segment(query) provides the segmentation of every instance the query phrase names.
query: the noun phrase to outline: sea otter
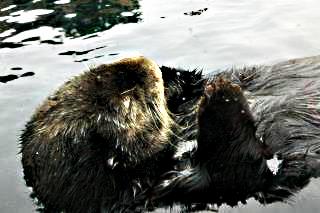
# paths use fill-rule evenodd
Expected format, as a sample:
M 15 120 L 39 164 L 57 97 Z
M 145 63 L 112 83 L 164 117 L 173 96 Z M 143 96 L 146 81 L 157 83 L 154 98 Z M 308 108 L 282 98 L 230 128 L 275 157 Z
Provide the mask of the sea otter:
M 247 198 L 253 197 L 263 203 L 285 200 L 306 185 L 312 177 L 319 177 L 319 126 L 320 122 L 318 102 L 319 98 L 320 56 L 294 60 L 272 65 L 230 70 L 211 76 L 204 76 L 199 72 L 166 67 L 158 67 L 154 62 L 142 57 L 127 59 L 107 65 L 102 65 L 83 74 L 66 83 L 37 110 L 21 136 L 22 152 L 22 160 L 27 185 L 32 186 L 35 195 L 44 206 L 47 212 L 129 212 L 181 204 L 186 211 L 206 209 L 208 204 L 220 204 L 224 203 L 234 206 L 240 201 L 244 203 Z M 177 157 L 178 147 L 187 143 L 192 142 L 198 144 L 196 148 Z
M 192 154 L 190 164 L 183 169 L 170 172 L 162 181 L 146 194 L 151 204 L 160 206 L 161 204 L 166 206 L 179 203 L 184 207 L 185 211 L 203 210 L 215 204 L 219 206 L 224 203 L 235 207 L 239 202 L 246 203 L 246 199 L 253 197 L 263 204 L 279 201 L 284 201 L 306 186 L 312 177 L 319 177 L 320 171 L 320 56 L 291 60 L 269 66 L 256 66 L 248 68 L 227 70 L 207 78 L 207 82 L 202 96 L 197 107 L 197 147 Z
M 134 57 L 125 59 L 109 64 L 99 66 L 71 79 L 63 85 L 38 108 L 26 126 L 21 137 L 21 144 L 22 162 L 27 186 L 33 187 L 33 195 L 43 207 L 44 212 L 90 213 L 109 212 L 133 212 L 128 205 L 135 196 L 154 184 L 155 180 L 163 174 L 174 169 L 177 159 L 174 158 L 178 143 L 185 141 L 183 134 L 187 132 L 190 138 L 191 131 L 181 127 L 185 121 L 172 113 L 167 106 L 167 100 L 173 112 L 178 113 L 181 109 L 173 103 L 182 96 L 186 86 L 190 85 L 192 80 L 196 75 L 199 80 L 202 76 L 194 72 L 184 73 L 181 77 L 185 78 L 183 83 L 178 75 L 172 76 L 170 72 L 164 72 L 166 83 L 163 82 L 162 73 L 157 65 L 151 60 L 144 57 Z M 186 95 L 185 102 L 189 104 L 196 101 Z M 203 84 L 201 79 L 192 87 L 198 87 Z M 186 76 L 192 76 L 189 82 Z M 199 98 L 201 94 L 193 95 Z

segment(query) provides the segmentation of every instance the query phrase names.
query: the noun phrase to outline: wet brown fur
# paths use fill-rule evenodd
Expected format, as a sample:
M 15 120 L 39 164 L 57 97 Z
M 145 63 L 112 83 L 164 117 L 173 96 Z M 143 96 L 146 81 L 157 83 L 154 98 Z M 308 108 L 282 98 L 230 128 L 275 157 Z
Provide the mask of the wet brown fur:
M 320 56 L 288 61 L 270 66 L 261 66 L 228 70 L 207 78 L 196 72 L 188 72 L 180 69 L 161 67 L 162 78 L 158 72 L 147 71 L 150 67 L 141 70 L 149 76 L 138 77 L 146 87 L 141 87 L 141 92 L 135 95 L 131 94 L 133 86 L 127 81 L 123 87 L 118 77 L 122 76 L 122 80 L 134 79 L 135 75 L 130 76 L 130 70 L 140 70 L 142 63 L 133 60 L 123 61 L 119 64 L 103 65 L 67 83 L 41 107 L 28 124 L 21 138 L 24 170 L 27 185 L 33 186 L 36 197 L 44 204 L 46 212 L 55 212 L 60 209 L 69 212 L 102 212 L 143 211 L 146 205 L 149 209 L 176 204 L 181 204 L 186 211 L 202 210 L 207 208 L 207 204 L 227 204 L 235 207 L 240 202 L 245 203 L 248 198 L 253 197 L 263 204 L 279 201 L 285 201 L 308 184 L 311 178 L 320 176 L 319 156 L 320 120 L 318 104 L 320 100 Z M 197 140 L 197 148 L 178 159 L 174 159 L 177 144 Z M 129 109 L 140 109 L 127 118 L 126 99 L 117 98 L 115 94 L 123 93 L 135 98 L 135 104 Z M 277 172 L 273 173 L 267 165 L 267 160 L 276 156 L 282 161 Z M 107 123 L 98 123 L 99 113 L 105 104 L 109 107 Z M 120 123 L 128 126 L 124 128 L 110 119 L 118 107 L 122 119 Z M 107 76 L 97 78 L 105 69 L 118 74 Z M 114 155 L 119 159 L 110 164 L 110 160 Z M 126 70 L 123 75 L 119 75 L 118 70 Z M 118 93 L 112 88 L 122 88 Z M 102 97 L 109 96 L 114 98 L 107 100 Z M 157 82 L 163 86 L 155 86 L 154 82 Z M 150 106 L 142 104 L 148 102 Z
M 164 85 L 161 72 L 158 66 L 152 61 L 143 57 L 137 57 L 123 60 L 110 64 L 99 66 L 76 77 L 67 82 L 61 87 L 38 108 L 28 123 L 21 137 L 22 153 L 22 162 L 27 185 L 33 187 L 33 194 L 44 207 L 43 212 L 90 212 L 94 213 L 103 212 L 123 212 L 128 211 L 127 203 L 153 183 L 162 174 L 173 169 L 175 146 L 179 132 L 175 130 L 177 126 L 171 116 L 167 108 L 164 91 Z

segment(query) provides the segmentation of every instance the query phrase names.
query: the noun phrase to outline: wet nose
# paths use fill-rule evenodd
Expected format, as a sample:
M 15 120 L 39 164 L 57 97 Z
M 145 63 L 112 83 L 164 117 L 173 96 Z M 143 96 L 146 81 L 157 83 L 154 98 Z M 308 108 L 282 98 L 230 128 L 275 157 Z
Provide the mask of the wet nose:
M 143 84 L 144 80 L 143 80 L 145 77 L 141 75 L 142 74 L 131 70 L 126 70 L 128 71 L 120 71 L 115 78 L 115 84 L 116 84 L 118 88 L 120 93 L 122 93 L 134 88 L 135 87 Z
M 119 91 L 122 92 L 133 89 L 137 86 L 149 86 L 146 84 L 151 84 L 154 82 L 162 82 L 162 75 L 160 69 L 156 63 L 150 59 L 146 58 L 142 56 L 126 58 L 112 64 L 116 70 L 113 83 L 118 87 Z

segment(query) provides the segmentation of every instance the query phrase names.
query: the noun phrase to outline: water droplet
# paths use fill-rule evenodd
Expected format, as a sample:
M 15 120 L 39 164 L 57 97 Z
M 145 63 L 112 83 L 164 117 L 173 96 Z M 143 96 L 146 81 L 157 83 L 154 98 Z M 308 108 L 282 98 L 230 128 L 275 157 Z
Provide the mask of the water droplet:
M 107 160 L 109 161 L 107 161 L 109 166 L 113 167 L 114 163 L 114 157 L 111 158 Z
M 65 18 L 73 18 L 77 16 L 77 14 L 75 13 L 69 13 L 71 14 L 67 14 L 66 13 Z

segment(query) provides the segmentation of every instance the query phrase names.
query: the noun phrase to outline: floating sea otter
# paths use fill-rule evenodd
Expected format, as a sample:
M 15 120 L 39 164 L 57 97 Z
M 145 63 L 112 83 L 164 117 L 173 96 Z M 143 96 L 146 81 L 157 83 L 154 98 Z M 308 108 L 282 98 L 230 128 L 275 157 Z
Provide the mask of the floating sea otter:
M 176 160 L 172 158 L 175 152 L 179 136 L 178 126 L 171 117 L 166 104 L 164 86 L 161 72 L 158 66 L 152 61 L 142 57 L 123 59 L 123 60 L 107 65 L 102 65 L 68 81 L 41 105 L 28 123 L 21 137 L 22 153 L 22 162 L 27 185 L 33 187 L 34 196 L 43 204 L 45 212 L 120 212 L 127 208 L 127 204 L 139 193 L 148 187 L 160 175 L 173 169 Z
M 142 211 L 146 202 L 148 208 L 170 205 L 174 203 L 182 204 L 186 210 L 203 209 L 209 203 L 236 205 L 239 200 L 243 202 L 250 197 L 254 197 L 263 203 L 282 201 L 306 185 L 311 177 L 317 177 L 319 173 L 319 130 L 320 120 L 318 113 L 320 66 L 320 57 L 316 57 L 294 60 L 272 66 L 254 67 L 247 69 L 226 71 L 211 78 L 205 78 L 198 72 L 161 67 L 161 72 L 155 63 L 143 57 L 122 60 L 108 65 L 102 65 L 79 76 L 66 83 L 37 110 L 21 136 L 22 160 L 27 185 L 33 187 L 34 194 L 43 205 L 46 212 L 123 212 Z M 178 147 L 196 139 L 198 148 L 177 158 Z M 269 159 L 279 164 L 271 167 Z

